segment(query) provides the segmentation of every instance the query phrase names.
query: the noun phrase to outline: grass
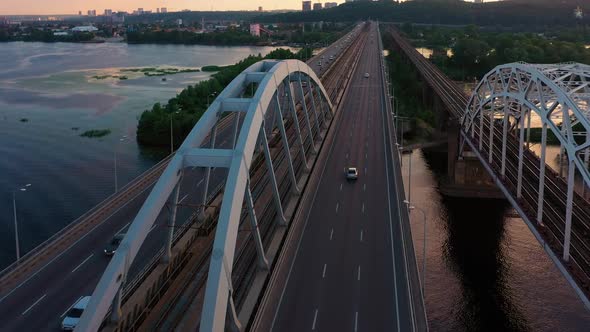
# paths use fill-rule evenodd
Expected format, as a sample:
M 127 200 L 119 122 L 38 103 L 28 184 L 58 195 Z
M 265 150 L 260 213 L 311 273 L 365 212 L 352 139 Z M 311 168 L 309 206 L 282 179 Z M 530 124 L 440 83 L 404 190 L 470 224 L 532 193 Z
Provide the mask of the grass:
M 88 130 L 81 134 L 79 135 L 82 137 L 90 137 L 88 138 L 103 137 L 109 135 L 111 132 L 111 130 L 109 129 L 96 129 L 92 130 Z

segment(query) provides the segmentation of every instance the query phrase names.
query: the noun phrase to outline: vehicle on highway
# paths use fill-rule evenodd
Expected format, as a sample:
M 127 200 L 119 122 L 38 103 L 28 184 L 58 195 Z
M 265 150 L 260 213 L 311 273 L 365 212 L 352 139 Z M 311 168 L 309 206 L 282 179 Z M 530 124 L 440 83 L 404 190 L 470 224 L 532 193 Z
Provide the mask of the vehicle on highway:
M 84 296 L 80 298 L 71 306 L 61 324 L 62 330 L 67 331 L 73 331 L 76 327 L 80 319 L 90 300 L 91 296 Z
M 358 179 L 358 172 L 356 168 L 354 167 L 350 167 L 348 168 L 347 169 L 346 176 L 347 180 L 354 180 Z
M 364 74 L 365 79 L 366 78 L 369 78 L 369 73 L 368 72 Z
M 322 66 L 322 62 L 320 61 L 318 61 L 318 66 L 322 67 L 320 66 Z
M 329 60 L 334 60 L 334 56 L 330 56 Z
M 122 241 L 125 235 L 124 233 L 120 233 L 115 235 L 104 250 L 104 253 L 108 256 L 113 256 L 116 251 L 118 247 Z

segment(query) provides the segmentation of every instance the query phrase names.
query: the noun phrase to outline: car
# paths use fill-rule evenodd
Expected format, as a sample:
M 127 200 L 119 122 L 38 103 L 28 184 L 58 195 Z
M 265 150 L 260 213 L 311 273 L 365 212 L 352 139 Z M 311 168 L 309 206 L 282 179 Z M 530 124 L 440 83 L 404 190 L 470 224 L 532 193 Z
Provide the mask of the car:
M 358 172 L 356 168 L 357 167 L 348 167 L 346 173 L 346 178 L 349 180 L 354 180 L 358 179 Z
M 334 58 L 334 56 L 330 56 L 329 60 L 333 60 Z
M 113 256 L 115 253 L 118 247 L 122 241 L 125 235 L 124 233 L 120 233 L 115 235 L 104 250 L 104 253 L 108 256 Z
M 365 79 L 366 78 L 370 78 L 368 77 L 370 76 L 368 72 L 364 74 Z
M 91 298 L 91 296 L 83 296 L 78 299 L 68 310 L 61 324 L 62 330 L 67 331 L 73 331 L 76 327 L 79 321 Z

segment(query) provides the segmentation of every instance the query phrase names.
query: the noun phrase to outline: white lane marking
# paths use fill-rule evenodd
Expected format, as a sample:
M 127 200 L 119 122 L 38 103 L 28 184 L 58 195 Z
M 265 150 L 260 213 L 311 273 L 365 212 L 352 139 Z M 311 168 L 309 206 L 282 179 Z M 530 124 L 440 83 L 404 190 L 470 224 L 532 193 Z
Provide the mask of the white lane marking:
M 326 271 L 327 265 L 325 262 L 323 269 L 322 278 L 325 278 Z
M 367 167 L 364 168 L 365 175 L 367 175 Z
M 99 227 L 103 225 L 110 218 L 117 213 L 149 188 L 153 187 L 150 185 L 145 188 L 129 200 L 122 206 L 116 210 L 108 216 L 100 223 L 95 226 L 88 232 L 83 236 L 81 237 L 58 255 L 48 262 L 36 272 L 30 276 L 14 288 L 8 293 L 0 299 L 0 303 L 4 301 L 8 297 L 23 285 L 36 276 L 41 272 L 47 267 L 85 238 L 91 233 Z
M 368 155 L 369 154 L 365 153 L 365 159 L 368 159 Z
M 180 204 L 190 195 L 188 194 L 187 194 L 181 198 L 178 202 L 178 204 Z
M 64 311 L 60 317 L 60 318 L 66 315 L 67 312 L 73 307 L 75 303 L 76 303 L 84 296 L 80 296 L 73 304 Z
M 358 311 L 356 311 L 355 314 L 355 320 L 354 331 L 356 332 L 358 329 Z
M 333 237 L 333 233 L 334 231 L 332 227 L 330 234 L 330 239 L 331 241 Z
M 339 203 L 337 203 L 336 206 L 335 210 L 336 212 L 337 213 L 339 209 Z
M 122 232 L 130 223 L 129 221 L 127 224 L 126 224 L 120 229 L 116 232 L 116 235 Z
M 150 229 L 148 233 L 150 232 L 157 227 L 157 224 L 154 224 Z
M 315 330 L 317 320 L 318 310 L 319 309 L 315 309 L 314 317 L 312 325 L 312 330 Z
M 346 157 L 347 160 L 349 158 L 349 154 L 347 152 Z
M 365 205 L 366 204 L 362 203 L 362 213 L 366 212 L 365 211 Z
M 361 275 L 361 267 L 359 264 L 358 269 L 357 276 L 357 280 L 360 281 Z
M 202 183 L 204 180 L 205 179 L 201 179 L 197 184 L 196 187 L 199 187 Z
M 85 263 L 92 257 L 93 257 L 94 254 L 92 254 L 89 256 L 76 267 L 70 272 L 73 273 L 76 271 Z
M 363 240 L 363 230 L 361 230 L 360 235 L 360 242 L 364 241 Z
M 363 186 L 363 191 L 366 191 L 366 182 Z
M 340 190 L 341 192 L 343 188 L 343 184 L 341 182 L 340 186 Z
M 46 297 L 46 294 L 45 294 L 42 296 L 36 301 L 27 309 L 20 315 L 25 315 L 27 313 L 36 305 L 42 300 Z

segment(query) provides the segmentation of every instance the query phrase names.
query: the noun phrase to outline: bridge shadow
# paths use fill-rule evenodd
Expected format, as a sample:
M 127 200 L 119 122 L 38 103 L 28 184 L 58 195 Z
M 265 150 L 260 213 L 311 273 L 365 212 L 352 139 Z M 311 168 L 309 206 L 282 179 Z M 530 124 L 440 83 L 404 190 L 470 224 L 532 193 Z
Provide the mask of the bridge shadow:
M 504 200 L 452 198 L 441 195 L 440 214 L 442 245 L 441 250 L 443 262 L 457 279 L 461 294 L 449 294 L 446 305 L 452 306 L 455 316 L 453 324 L 447 324 L 453 331 L 525 331 L 530 329 L 526 318 L 519 308 L 510 284 L 510 262 L 507 252 L 508 240 L 505 236 L 505 214 L 510 205 Z M 424 156 L 429 168 L 439 181 L 446 175 L 446 151 L 431 149 L 424 149 Z

